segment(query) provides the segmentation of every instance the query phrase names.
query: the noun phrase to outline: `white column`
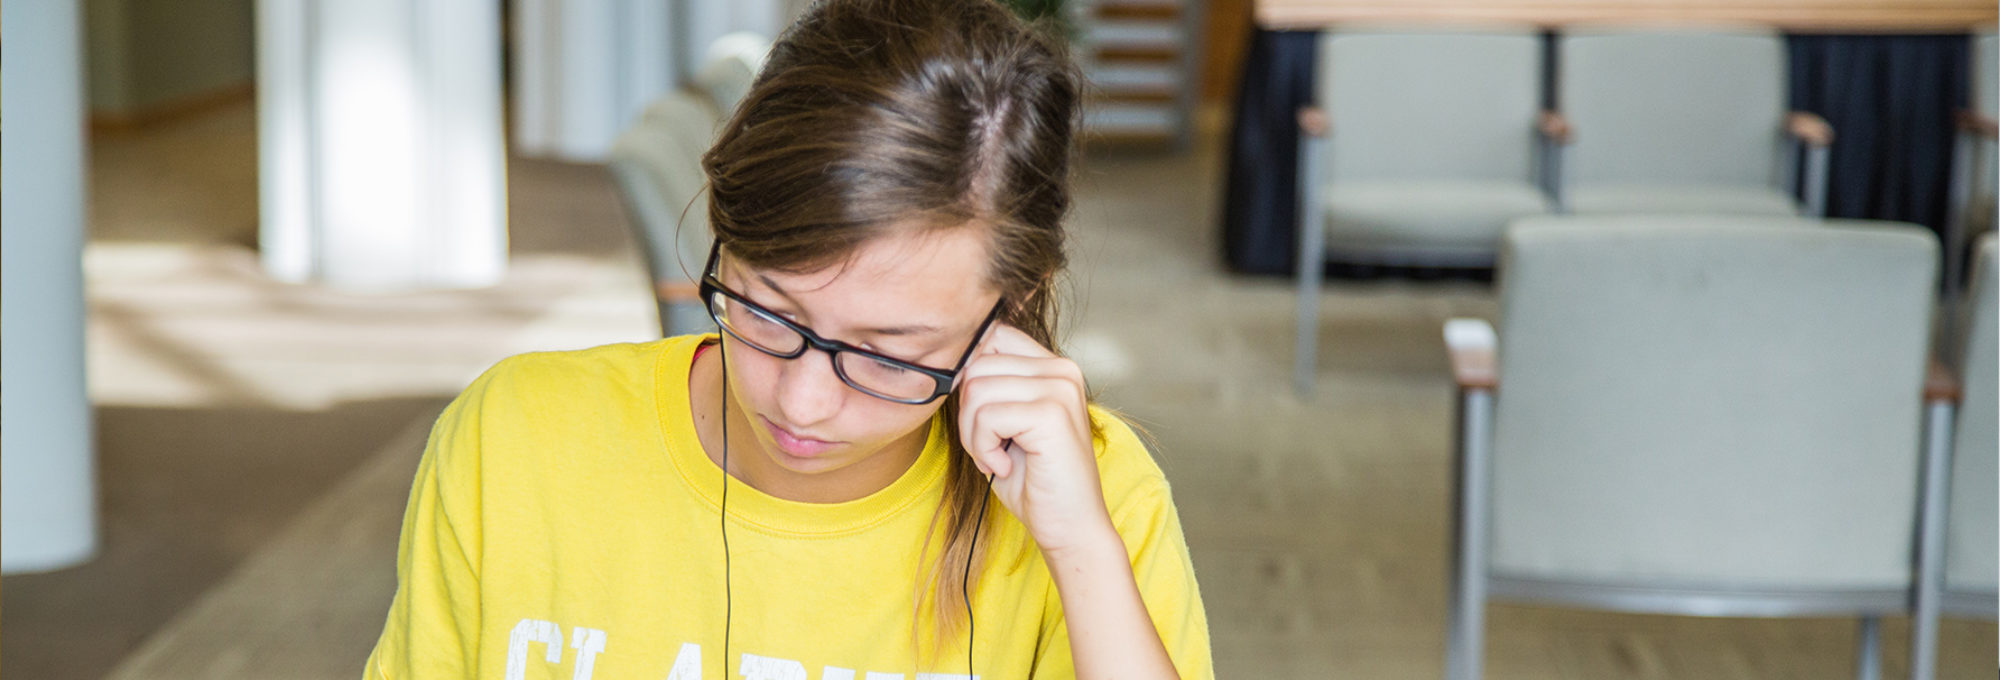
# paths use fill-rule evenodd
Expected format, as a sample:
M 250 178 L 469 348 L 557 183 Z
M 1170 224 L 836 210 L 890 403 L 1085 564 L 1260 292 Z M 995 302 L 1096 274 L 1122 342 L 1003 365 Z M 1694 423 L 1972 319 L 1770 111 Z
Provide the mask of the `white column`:
M 498 283 L 506 263 L 505 160 L 501 113 L 498 6 L 473 0 L 260 0 L 258 7 L 259 119 L 262 224 L 260 238 L 266 270 L 279 280 L 321 282 L 341 288 L 369 290 L 476 287 Z
M 0 208 L 0 329 L 5 350 L 0 364 L 0 498 L 0 570 L 9 573 L 56 569 L 89 560 L 98 548 L 91 413 L 86 390 L 84 355 L 84 305 L 81 259 L 85 230 L 85 191 L 79 0 L 49 0 L 0 4 L 0 19 L 9 29 L 0 50 L 0 63 L 15 64 L 0 79 L 0 117 L 7 121 L 6 143 L 0 146 L 0 191 L 6 198 Z
M 693 78 L 713 40 L 733 32 L 750 32 L 771 40 L 804 6 L 803 0 L 513 0 L 516 33 L 513 60 L 513 140 L 519 154 L 581 162 L 606 161 L 612 142 L 653 100 Z
M 648 103 L 675 87 L 679 54 L 674 26 L 678 4 L 656 0 L 513 0 L 516 36 L 513 58 L 513 133 L 517 151 L 528 156 L 551 157 L 580 162 L 603 162 L 614 140 Z

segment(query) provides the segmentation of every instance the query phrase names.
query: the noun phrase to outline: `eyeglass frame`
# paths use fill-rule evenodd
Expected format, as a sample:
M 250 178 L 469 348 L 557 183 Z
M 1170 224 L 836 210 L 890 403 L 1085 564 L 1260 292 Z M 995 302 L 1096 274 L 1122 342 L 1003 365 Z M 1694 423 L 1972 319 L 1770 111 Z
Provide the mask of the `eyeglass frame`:
M 720 241 L 712 244 L 698 288 L 698 294 L 705 310 L 721 331 L 765 354 L 787 360 L 799 358 L 809 349 L 817 349 L 826 353 L 837 377 L 847 386 L 869 396 L 900 404 L 913 405 L 928 404 L 950 393 L 956 379 L 1003 308 L 1006 299 L 999 300 L 980 324 L 972 342 L 951 369 L 938 369 L 895 358 L 847 343 L 822 337 L 805 327 L 753 301 L 723 284 L 716 275 L 719 259 Z M 884 395 L 855 383 L 842 368 L 837 355 L 844 352 L 856 354 L 898 368 L 918 372 L 934 379 L 937 384 L 931 396 L 915 399 L 905 399 Z M 716 312 L 713 302 L 714 294 L 720 294 L 768 318 L 800 336 L 805 342 L 791 353 L 775 352 L 743 337 L 729 327 Z

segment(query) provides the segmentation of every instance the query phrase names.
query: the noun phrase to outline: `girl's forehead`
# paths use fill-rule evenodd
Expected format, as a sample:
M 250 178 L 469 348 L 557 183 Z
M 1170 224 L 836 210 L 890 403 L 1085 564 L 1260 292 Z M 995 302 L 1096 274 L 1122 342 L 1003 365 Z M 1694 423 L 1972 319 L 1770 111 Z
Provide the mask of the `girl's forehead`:
M 983 228 L 955 228 L 934 230 L 897 230 L 863 243 L 844 261 L 810 272 L 785 272 L 729 265 L 725 257 L 725 269 L 734 269 L 742 285 L 775 293 L 779 299 L 804 307 L 800 312 L 844 325 L 895 320 L 951 326 L 979 323 L 999 296 L 988 284 L 989 254 Z

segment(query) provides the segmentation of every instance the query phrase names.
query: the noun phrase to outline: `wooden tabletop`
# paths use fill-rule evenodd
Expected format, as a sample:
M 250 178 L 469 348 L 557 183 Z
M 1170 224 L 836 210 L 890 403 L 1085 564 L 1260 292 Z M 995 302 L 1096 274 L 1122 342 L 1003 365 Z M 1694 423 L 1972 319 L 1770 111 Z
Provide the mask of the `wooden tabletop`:
M 2000 19 L 2000 4 L 1990 0 L 1255 0 L 1256 19 L 1262 28 L 1278 30 L 1314 30 L 1342 23 L 1516 23 L 1557 28 L 1580 24 L 1613 23 L 1743 24 L 1770 27 L 1793 32 L 1850 33 L 1953 33 L 1992 28 Z

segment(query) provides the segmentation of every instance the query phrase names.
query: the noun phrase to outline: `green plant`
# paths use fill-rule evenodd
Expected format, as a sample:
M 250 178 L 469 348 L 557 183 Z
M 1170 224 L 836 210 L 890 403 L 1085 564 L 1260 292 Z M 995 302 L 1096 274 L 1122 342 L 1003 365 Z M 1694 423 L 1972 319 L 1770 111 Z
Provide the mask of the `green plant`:
M 1075 28 L 1065 6 L 1065 0 L 1000 0 L 1000 2 L 1028 21 L 1046 21 L 1060 34 L 1073 40 L 1076 36 Z

